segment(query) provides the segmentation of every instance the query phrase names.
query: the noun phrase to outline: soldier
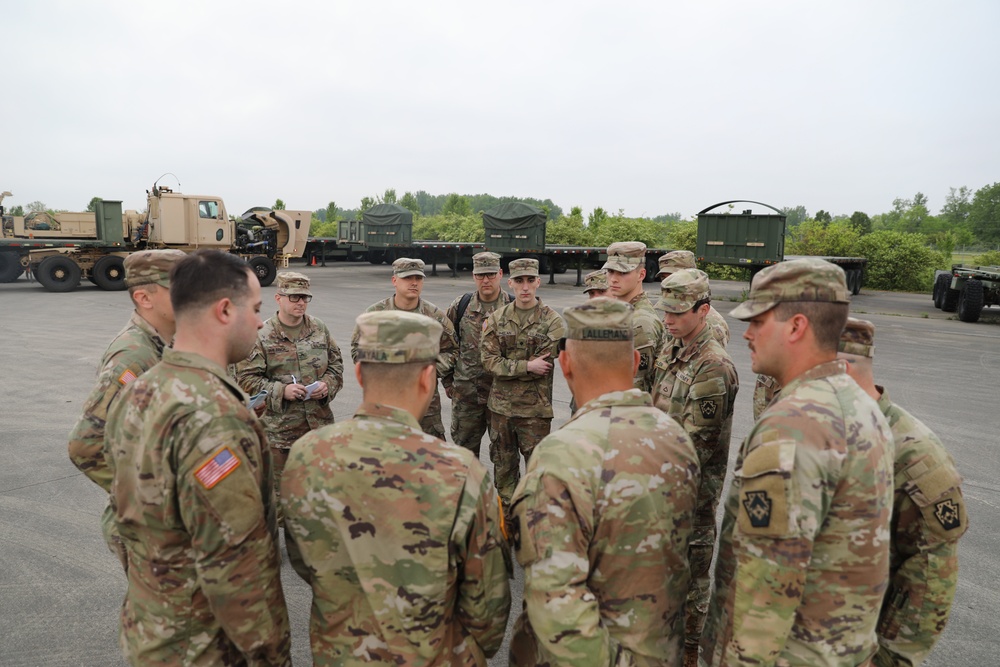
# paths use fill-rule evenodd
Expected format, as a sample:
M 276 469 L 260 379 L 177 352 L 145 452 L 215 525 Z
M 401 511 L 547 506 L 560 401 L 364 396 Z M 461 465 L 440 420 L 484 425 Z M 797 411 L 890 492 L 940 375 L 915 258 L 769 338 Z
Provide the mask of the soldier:
M 836 359 L 839 337 L 847 318 L 849 295 L 843 269 L 817 258 L 804 258 L 776 264 L 761 271 L 753 282 L 749 299 L 731 312 L 734 317 L 751 320 L 744 337 L 749 343 L 753 371 L 774 377 L 784 388 L 751 430 L 740 451 L 725 510 L 715 574 L 715 587 L 702 640 L 702 659 L 710 666 L 739 664 L 864 665 L 875 652 L 875 614 L 886 588 L 889 562 L 888 539 L 892 501 L 892 443 L 890 430 L 876 403 L 846 375 L 846 364 Z
M 689 251 L 672 251 L 660 256 L 658 260 L 659 271 L 656 276 L 662 281 L 678 270 L 687 269 L 697 269 L 694 254 Z M 712 330 L 714 338 L 726 349 L 730 338 L 730 329 L 725 319 L 714 307 L 710 307 L 709 313 L 706 319 L 708 325 Z
M 129 556 L 128 589 L 121 611 L 120 641 L 125 658 L 133 665 L 176 664 L 289 665 L 290 630 L 279 574 L 278 538 L 270 465 L 270 453 L 262 425 L 247 407 L 245 394 L 226 373 L 226 365 L 247 358 L 262 325 L 260 285 L 252 269 L 234 254 L 201 249 L 176 263 L 170 272 L 171 300 L 176 319 L 174 347 L 165 351 L 162 361 L 128 385 L 108 416 L 105 454 L 113 476 L 111 492 L 116 522 Z
M 679 665 L 684 622 L 683 603 L 688 587 L 687 548 L 696 501 L 698 478 L 698 460 L 690 439 L 673 419 L 653 406 L 649 395 L 632 386 L 639 355 L 633 348 L 633 310 L 620 301 L 602 297 L 564 311 L 568 339 L 559 357 L 562 373 L 581 408 L 568 423 L 539 443 L 515 495 L 511 535 L 517 558 L 525 570 L 525 612 L 517 619 L 511 644 L 511 665 Z
M 920 421 L 891 401 L 884 388 L 876 384 L 873 376 L 874 326 L 869 322 L 850 318 L 841 337 L 839 358 L 847 362 L 847 372 L 878 404 L 889 423 L 895 445 L 895 486 L 890 553 L 889 588 L 883 601 L 877 628 L 879 647 L 874 663 L 879 667 L 906 667 L 920 665 L 930 652 L 947 623 L 957 583 L 958 569 L 958 539 L 966 532 L 968 524 L 960 477 L 953 460 L 937 436 Z
M 480 340 L 486 318 L 497 309 L 511 302 L 511 296 L 501 289 L 502 269 L 500 265 L 500 255 L 489 252 L 482 252 L 473 256 L 473 275 L 477 291 L 467 293 L 455 299 L 447 310 L 447 318 L 455 327 L 458 345 L 453 382 L 448 394 L 452 402 L 451 438 L 454 442 L 470 450 L 479 457 L 482 439 L 488 428 L 489 418 L 487 404 L 493 377 L 483 370 L 480 352 Z
M 447 391 L 451 387 L 458 346 L 454 326 L 443 311 L 433 304 L 421 298 L 424 281 L 424 263 L 421 259 L 399 258 L 393 262 L 393 275 L 392 280 L 395 290 L 394 295 L 376 303 L 369 307 L 366 312 L 393 310 L 415 312 L 431 317 L 440 323 L 443 329 L 437 368 L 438 376 Z M 442 440 L 446 439 L 441 413 L 441 401 L 439 393 L 435 390 L 428 412 L 420 421 L 424 431 Z M 357 348 L 359 332 L 355 327 L 351 343 L 351 351 L 352 361 L 357 362 Z
M 608 258 L 603 267 L 607 272 L 607 279 L 609 286 L 609 296 L 631 304 L 635 311 L 633 318 L 635 348 L 640 354 L 640 364 L 634 381 L 635 387 L 647 392 L 652 392 L 655 375 L 655 364 L 657 355 L 664 343 L 664 329 L 661 317 L 657 315 L 643 289 L 643 281 L 646 275 L 645 263 L 646 245 L 640 242 L 617 242 L 607 247 Z
M 413 664 L 485 665 L 503 641 L 510 604 L 508 576 L 505 560 L 506 541 L 501 533 L 496 497 L 487 473 L 471 452 L 421 432 L 418 418 L 424 415 L 437 386 L 435 366 L 443 331 L 440 323 L 417 313 L 387 311 L 362 314 L 357 320 L 358 339 L 356 373 L 364 398 L 353 419 L 312 432 L 294 444 L 284 478 L 282 492 L 289 546 L 302 554 L 298 572 L 314 589 L 310 634 L 315 665 L 371 664 Z
M 131 254 L 124 261 L 126 285 L 135 308 L 127 325 L 115 338 L 104 353 L 96 385 L 85 403 L 83 414 L 69 435 L 68 451 L 71 460 L 78 469 L 108 493 L 111 489 L 111 472 L 106 463 L 104 453 L 105 426 L 108 412 L 118 397 L 120 390 L 157 363 L 174 335 L 175 327 L 173 310 L 170 303 L 169 272 L 174 263 L 187 255 L 180 250 L 147 250 Z M 108 502 L 101 518 L 102 531 L 109 548 L 118 558 L 127 574 L 128 567 L 127 553 L 118 534 L 111 506 Z
M 507 284 L 514 292 L 516 300 L 492 313 L 485 322 L 481 342 L 481 357 L 484 370 L 492 375 L 493 379 L 487 406 L 490 412 L 490 458 L 493 463 L 496 488 L 507 512 L 520 475 L 520 454 L 528 460 L 534 447 L 550 430 L 552 418 L 553 367 L 552 358 L 564 333 L 562 318 L 535 295 L 540 284 L 537 259 L 516 259 L 509 263 L 510 277 Z
M 768 406 L 780 389 L 775 379 L 765 375 L 758 374 L 756 380 L 753 396 L 753 416 L 755 422 Z
M 605 296 L 610 288 L 607 281 L 607 270 L 601 269 L 587 274 L 584 279 L 584 293 L 591 299 Z
M 305 313 L 312 298 L 309 278 L 297 272 L 282 272 L 277 275 L 277 313 L 266 322 L 249 357 L 237 364 L 237 379 L 244 391 L 250 395 L 268 391 L 263 421 L 271 449 L 275 493 L 280 491 L 280 480 L 291 444 L 309 431 L 334 422 L 330 403 L 343 386 L 343 363 L 340 349 L 324 322 Z
M 682 269 L 669 276 L 661 283 L 662 295 L 656 307 L 665 312 L 665 325 L 670 336 L 656 364 L 657 373 L 653 397 L 654 405 L 678 421 L 692 440 L 698 455 L 700 479 L 692 537 L 688 551 L 691 579 L 687 596 L 685 634 L 685 666 L 697 667 L 699 642 L 709 603 L 710 569 L 716 537 L 716 513 L 728 465 L 734 406 L 739 386 L 735 366 L 724 348 L 716 339 L 706 320 L 710 308 L 711 294 L 707 275 L 698 269 Z

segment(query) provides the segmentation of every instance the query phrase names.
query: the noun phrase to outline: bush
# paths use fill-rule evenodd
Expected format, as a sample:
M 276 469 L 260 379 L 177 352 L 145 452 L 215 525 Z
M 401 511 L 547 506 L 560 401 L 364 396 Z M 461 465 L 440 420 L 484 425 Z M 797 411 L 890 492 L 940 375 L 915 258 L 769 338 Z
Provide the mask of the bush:
M 827 224 L 814 220 L 806 220 L 794 229 L 789 230 L 786 240 L 786 255 L 854 256 L 858 254 L 858 246 L 861 236 L 857 228 L 847 220 L 838 221 Z
M 989 251 L 974 258 L 974 264 L 978 266 L 1000 266 L 1000 251 L 993 250 L 995 251 Z
M 636 218 L 628 218 L 618 215 L 603 220 L 593 237 L 593 246 L 600 247 L 605 247 L 615 242 L 624 241 L 641 241 L 651 248 L 661 248 L 666 247 L 668 226 L 648 219 Z
M 922 234 L 882 230 L 861 237 L 858 242 L 856 254 L 866 257 L 868 261 L 866 273 L 866 286 L 873 289 L 908 291 L 931 291 L 935 269 L 946 268 L 946 258 L 940 253 L 933 251 L 926 244 Z
M 548 223 L 546 231 L 546 243 L 557 245 L 592 246 L 593 233 L 583 223 L 582 216 L 564 215 Z
M 313 237 L 336 237 L 338 233 L 338 223 L 334 221 L 332 222 L 321 222 L 315 219 L 312 219 L 308 236 Z
M 483 242 L 485 234 L 480 215 L 475 214 L 463 215 L 448 213 L 432 216 L 419 216 L 414 219 L 412 234 L 413 240 L 435 240 L 461 242 Z

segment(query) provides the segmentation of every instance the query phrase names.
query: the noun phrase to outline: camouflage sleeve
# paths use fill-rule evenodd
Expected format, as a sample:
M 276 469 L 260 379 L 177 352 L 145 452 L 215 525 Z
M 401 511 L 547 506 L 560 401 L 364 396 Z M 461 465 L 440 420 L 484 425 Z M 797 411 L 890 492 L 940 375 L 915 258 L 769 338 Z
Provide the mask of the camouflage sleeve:
M 320 379 L 327 384 L 328 390 L 327 403 L 332 402 L 344 385 L 344 365 L 340 348 L 324 324 L 327 355 L 327 371 Z
M 444 316 L 443 311 L 439 311 L 443 314 L 440 321 L 443 327 L 443 330 L 440 341 L 440 351 L 436 365 L 439 377 L 446 388 L 450 387 L 452 383 L 458 350 L 458 342 L 455 328 L 450 319 Z
M 553 317 L 550 321 L 549 325 L 548 334 L 552 342 L 550 353 L 550 360 L 555 363 L 558 356 L 558 345 L 560 340 L 565 337 L 567 333 L 565 323 L 561 316 L 553 310 Z
M 285 411 L 284 390 L 286 383 L 280 380 L 273 380 L 268 377 L 267 370 L 267 357 L 262 343 L 259 339 L 247 358 L 236 365 L 236 381 L 248 396 L 252 396 L 264 390 L 268 391 L 266 402 L 268 412 L 281 413 Z
M 356 325 L 354 327 L 350 344 L 350 351 L 352 363 L 358 363 L 357 355 L 360 336 L 360 328 Z
M 199 583 L 215 616 L 230 639 L 253 665 L 290 665 L 290 627 L 279 574 L 280 564 L 274 533 L 269 527 L 264 502 L 273 502 L 270 479 L 261 479 L 267 471 L 255 432 L 245 422 L 233 417 L 215 418 L 203 427 L 185 427 L 182 423 L 178 429 L 176 455 L 177 504 L 190 537 Z
M 719 446 L 723 431 L 730 422 L 738 389 L 738 383 L 734 365 L 720 362 L 707 367 L 698 372 L 690 389 L 689 400 L 686 411 L 684 426 L 699 453 L 700 463 L 702 467 L 707 463 L 706 455 L 711 455 Z M 728 450 L 728 441 L 725 444 Z
M 487 657 L 493 656 L 500 647 L 504 639 L 511 602 L 507 566 L 507 542 L 500 533 L 497 495 L 488 475 L 481 467 L 476 466 L 469 471 L 452 537 L 458 556 L 459 586 L 456 617 L 475 639 Z
M 649 392 L 653 390 L 656 373 L 655 366 L 659 347 L 662 343 L 662 326 L 653 315 L 643 311 L 641 315 L 636 313 L 633 326 L 635 350 L 640 353 L 640 361 L 634 380 L 634 387 Z
M 528 375 L 526 360 L 515 360 L 504 357 L 500 339 L 496 331 L 496 321 L 493 314 L 485 321 L 481 342 L 481 359 L 484 370 L 494 377 L 505 378 L 520 378 Z

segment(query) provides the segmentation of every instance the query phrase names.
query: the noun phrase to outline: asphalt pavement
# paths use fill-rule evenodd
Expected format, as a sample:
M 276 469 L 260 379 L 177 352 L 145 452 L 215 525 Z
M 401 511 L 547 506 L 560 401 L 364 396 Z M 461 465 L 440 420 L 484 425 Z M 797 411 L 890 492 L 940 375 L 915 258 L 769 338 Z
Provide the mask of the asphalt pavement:
M 98 524 L 107 496 L 69 463 L 66 439 L 94 382 L 98 363 L 108 343 L 127 321 L 132 308 L 126 292 L 104 292 L 86 283 L 73 293 L 53 294 L 24 279 L 0 286 L 0 376 L 3 388 L 0 427 L 0 664 L 14 666 L 123 665 L 117 645 L 118 611 L 127 585 L 119 564 L 104 545 Z M 1000 309 L 986 310 L 980 323 L 970 325 L 934 308 L 929 295 L 863 292 L 853 300 L 852 312 L 876 324 L 876 378 L 898 403 L 918 417 L 939 435 L 953 455 L 963 476 L 971 528 L 961 543 L 960 583 L 949 625 L 927 666 L 996 665 L 1000 647 L 1000 594 L 995 583 L 1000 566 L 1000 456 L 997 452 L 1000 376 Z M 308 312 L 326 322 L 346 356 L 354 319 L 369 305 L 391 294 L 391 267 L 362 264 L 330 264 L 326 267 L 292 266 L 312 277 L 315 297 Z M 729 320 L 733 336 L 729 349 L 743 384 L 737 399 L 731 458 L 752 426 L 751 401 L 754 379 L 740 321 Z M 286 563 L 282 573 L 293 630 L 293 656 L 296 664 L 310 664 L 308 637 L 310 591 Z M 453 278 L 447 271 L 425 280 L 424 297 L 442 308 L 474 286 L 469 272 Z M 538 292 L 543 301 L 559 310 L 584 299 L 573 272 L 556 277 L 557 285 L 544 284 Z M 337 420 L 350 418 L 362 395 L 352 372 L 333 405 Z M 746 283 L 712 281 L 715 308 L 728 314 L 746 288 Z M 555 387 L 556 428 L 569 418 L 569 390 L 557 371 Z M 523 578 L 518 573 L 511 621 L 520 612 Z M 274 286 L 264 289 L 265 315 L 273 314 Z M 450 403 L 443 394 L 445 424 L 450 422 Z M 503 650 L 490 664 L 507 664 Z M 646 286 L 655 299 L 656 285 Z

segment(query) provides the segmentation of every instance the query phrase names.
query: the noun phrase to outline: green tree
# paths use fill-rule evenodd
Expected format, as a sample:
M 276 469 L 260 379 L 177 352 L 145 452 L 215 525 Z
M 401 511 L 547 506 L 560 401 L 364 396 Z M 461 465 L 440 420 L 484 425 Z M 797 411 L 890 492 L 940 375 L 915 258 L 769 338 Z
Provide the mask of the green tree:
M 945 203 L 940 212 L 940 217 L 944 219 L 952 225 L 960 225 L 966 223 L 971 207 L 972 194 L 968 187 L 962 186 L 959 188 L 949 187 L 949 193 L 945 199 Z
M 273 210 L 285 210 L 285 204 L 282 199 L 278 198 L 277 198 L 273 206 Z
M 21 204 L 10 208 L 9 214 L 13 216 L 22 217 L 24 216 L 24 208 Z
M 397 204 L 397 196 L 395 188 L 387 188 L 382 196 L 379 200 L 380 203 L 391 204 Z
M 399 201 L 399 205 L 407 209 L 415 216 L 421 215 L 420 207 L 417 199 L 414 194 L 410 192 L 406 192 Z
M 872 289 L 915 291 L 928 291 L 931 287 L 935 270 L 946 267 L 948 259 L 926 246 L 923 235 L 889 230 L 879 230 L 860 238 L 858 245 L 858 254 L 867 258 L 866 282 Z
M 377 203 L 374 198 L 366 196 L 362 197 L 359 208 L 359 213 L 362 214 L 375 206 Z
M 786 227 L 792 227 L 796 226 L 808 218 L 808 213 L 804 205 L 799 205 L 795 207 L 783 207 L 779 210 L 786 216 Z
M 101 201 L 101 197 L 93 197 L 90 201 L 85 211 L 91 212 L 95 212 L 98 206 Z
M 832 215 L 828 212 L 824 210 L 819 210 L 815 216 L 815 220 L 819 222 L 829 224 L 832 220 Z M 787 226 L 787 219 L 786 224 Z
M 692 252 L 696 252 L 697 236 L 697 221 L 692 220 L 690 221 L 679 221 L 672 225 L 668 226 L 666 242 L 665 248 L 672 250 L 687 250 Z
M 872 220 L 865 212 L 855 211 L 850 218 L 851 225 L 861 234 L 866 234 L 872 232 Z
M 976 191 L 971 204 L 968 216 L 968 220 L 971 230 L 980 241 L 991 244 L 1000 242 L 1000 181 L 991 185 L 985 186 Z
M 455 193 L 449 194 L 442 209 L 442 214 L 451 214 L 461 216 L 467 216 L 472 214 L 472 210 L 467 198 Z
M 325 221 L 330 222 L 336 222 L 338 219 L 337 207 L 335 201 L 330 201 L 327 206 L 325 212 Z
M 825 224 L 818 219 L 807 220 L 794 229 L 788 230 L 786 238 L 786 254 L 849 256 L 857 254 L 857 246 L 862 234 L 847 220 L 842 220 Z
M 599 230 L 601 226 L 609 217 L 606 211 L 601 207 L 595 207 L 592 211 L 588 218 L 588 227 L 594 234 Z
M 30 213 L 39 213 L 47 211 L 46 205 L 42 202 L 37 200 L 26 204 L 26 210 Z

